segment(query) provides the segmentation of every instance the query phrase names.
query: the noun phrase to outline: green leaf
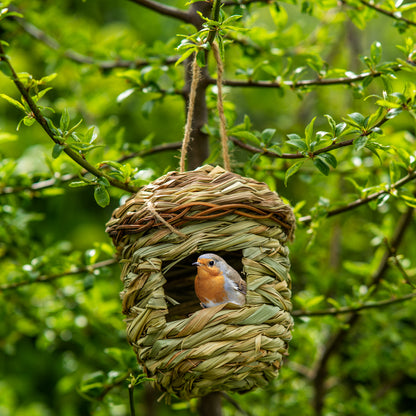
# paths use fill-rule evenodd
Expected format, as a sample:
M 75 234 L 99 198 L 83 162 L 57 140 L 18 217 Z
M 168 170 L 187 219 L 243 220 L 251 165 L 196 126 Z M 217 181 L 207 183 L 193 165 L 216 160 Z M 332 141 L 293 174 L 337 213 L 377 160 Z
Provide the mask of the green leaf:
M 110 196 L 106 187 L 99 185 L 97 185 L 94 190 L 94 197 L 98 205 L 104 208 L 105 207 L 110 204 Z
M 58 130 L 55 126 L 51 119 L 44 117 L 45 120 L 47 124 L 53 135 L 57 136 L 61 136 L 60 132 Z
M 347 123 L 343 122 L 338 124 L 337 123 L 335 130 L 335 137 L 340 137 L 344 131 L 347 127 Z
M 180 58 L 176 61 L 175 66 L 177 66 L 184 61 L 195 52 L 195 47 L 191 48 L 190 48 L 185 51 Z
M 320 154 L 316 157 L 323 159 L 323 161 L 331 166 L 335 169 L 337 166 L 337 160 L 334 155 L 333 155 L 330 153 L 324 153 Z
M 31 98 L 36 102 L 37 102 L 49 91 L 53 89 L 50 87 L 48 87 L 39 92 L 34 96 Z
M 258 137 L 254 134 L 248 131 L 237 131 L 239 132 L 234 132 L 233 135 L 234 136 L 250 140 L 260 145 L 261 143 L 261 142 Z
M 307 145 L 308 149 L 314 137 L 314 125 L 316 118 L 315 116 L 307 126 L 306 125 L 305 132 L 305 141 Z
M 383 99 L 381 99 L 376 101 L 376 104 L 382 107 L 389 108 L 400 108 L 401 106 L 400 104 L 390 101 Z
M 355 113 L 348 114 L 349 119 L 350 123 L 351 124 L 358 127 L 364 127 L 365 123 L 365 117 L 361 114 L 357 112 L 353 112 Z
M 65 145 L 64 145 L 57 143 L 56 143 L 53 148 L 52 151 L 52 157 L 55 159 L 59 157 L 62 152 L 65 148 Z
M 23 123 L 24 125 L 29 127 L 33 125 L 34 124 L 36 120 L 31 116 L 25 116 L 23 119 Z
M 69 183 L 69 187 L 74 188 L 84 187 L 92 185 L 93 184 L 83 181 L 76 181 Z
M 296 173 L 301 168 L 304 163 L 304 160 L 302 160 L 295 163 L 286 171 L 284 181 L 285 186 L 287 186 L 288 179 Z
M 280 146 L 281 145 L 275 144 L 274 144 L 266 149 L 268 149 L 268 150 L 272 151 L 277 154 L 281 156 L 282 154 L 282 150 Z
M 262 141 L 266 144 L 266 145 L 270 143 L 271 140 L 276 132 L 276 129 L 266 129 L 262 131 L 261 136 Z
M 5 94 L 0 94 L 0 97 L 4 99 L 14 106 L 20 110 L 24 112 L 26 112 L 25 107 L 18 101 L 12 98 Z
M 325 116 L 328 122 L 328 124 L 329 124 L 334 135 L 335 136 L 336 123 L 334 119 L 333 119 L 331 115 L 326 114 L 323 116 Z
M 400 179 L 401 175 L 400 172 L 400 168 L 398 164 L 394 161 L 392 161 L 389 166 L 389 175 L 391 184 L 395 183 L 396 182 Z
M 398 193 L 398 197 L 403 200 L 406 204 L 407 205 L 411 207 L 416 208 L 416 198 L 410 194 L 409 194 L 404 191 L 399 191 Z
M 400 147 L 392 146 L 392 148 L 397 155 L 398 155 L 403 164 L 406 169 L 410 163 L 410 154 L 404 149 Z
M 204 49 L 200 49 L 197 53 L 196 57 L 198 66 L 202 68 L 206 66 L 206 50 Z
M 110 183 L 106 177 L 100 177 L 97 179 L 97 183 L 105 187 L 111 186 L 110 185 Z
M 305 141 L 299 135 L 295 134 L 288 134 L 287 136 L 289 139 L 286 143 L 295 147 L 299 149 L 303 152 L 307 152 L 309 148 L 308 147 Z
M 329 167 L 327 163 L 322 159 L 318 157 L 316 157 L 313 161 L 314 164 L 317 169 L 326 176 L 328 176 L 329 172 Z
M 368 141 L 368 136 L 360 136 L 353 140 L 354 146 L 354 150 L 357 151 L 358 151 L 365 147 Z
M 376 143 L 372 142 L 368 142 L 365 147 L 366 148 L 372 152 L 377 158 L 379 161 L 381 167 L 382 164 L 382 160 L 378 152 L 377 151 L 379 148 Z
M 390 199 L 391 195 L 387 193 L 379 196 L 376 201 L 377 201 L 377 206 L 380 207 L 382 206 Z
M 51 74 L 41 78 L 39 82 L 39 83 L 44 84 L 48 83 L 55 79 L 56 78 L 58 74 L 57 73 L 53 73 Z
M 98 135 L 96 131 L 96 130 L 95 126 L 91 126 L 87 131 L 85 134 L 85 140 L 90 144 L 92 144 L 96 139 Z
M 62 132 L 66 132 L 68 130 L 70 119 L 69 113 L 67 109 L 65 108 L 61 116 L 60 121 L 60 128 Z

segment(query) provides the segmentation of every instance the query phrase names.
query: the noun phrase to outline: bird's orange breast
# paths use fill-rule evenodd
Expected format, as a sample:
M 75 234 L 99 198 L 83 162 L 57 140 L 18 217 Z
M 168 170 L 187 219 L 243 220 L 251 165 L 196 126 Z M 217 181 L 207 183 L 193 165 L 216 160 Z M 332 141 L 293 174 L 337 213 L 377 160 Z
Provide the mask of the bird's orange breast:
M 195 279 L 195 291 L 198 297 L 202 303 L 207 304 L 208 302 L 221 303 L 227 301 L 227 294 L 224 289 L 224 277 L 220 274 L 215 274 L 209 273 L 201 268 L 198 273 Z

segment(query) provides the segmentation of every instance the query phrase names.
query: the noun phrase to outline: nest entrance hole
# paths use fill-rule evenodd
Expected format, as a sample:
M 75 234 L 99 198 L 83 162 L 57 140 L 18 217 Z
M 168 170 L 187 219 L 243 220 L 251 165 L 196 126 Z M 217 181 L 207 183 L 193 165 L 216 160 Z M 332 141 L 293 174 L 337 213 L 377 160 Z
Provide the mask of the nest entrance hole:
M 171 298 L 180 303 L 174 306 L 168 301 L 168 313 L 166 317 L 167 322 L 186 318 L 191 314 L 201 309 L 200 302 L 196 295 L 194 287 L 194 282 L 197 271 L 196 266 L 191 264 L 196 262 L 199 256 L 205 253 L 196 253 L 185 258 L 167 271 L 164 275 L 167 281 L 164 286 L 165 295 L 169 298 Z M 242 250 L 231 252 L 211 252 L 220 256 L 244 278 L 242 260 Z M 162 270 L 170 264 L 164 261 L 162 265 Z

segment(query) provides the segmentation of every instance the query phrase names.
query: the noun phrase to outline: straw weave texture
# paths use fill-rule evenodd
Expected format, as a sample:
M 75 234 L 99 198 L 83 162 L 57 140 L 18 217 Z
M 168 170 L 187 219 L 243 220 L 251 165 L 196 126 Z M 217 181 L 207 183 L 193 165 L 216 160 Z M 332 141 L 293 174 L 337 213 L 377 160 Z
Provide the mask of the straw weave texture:
M 292 210 L 263 183 L 228 172 L 219 167 L 204 166 L 194 171 L 181 173 L 170 172 L 142 189 L 114 212 L 106 227 L 117 249 L 122 266 L 121 279 L 125 285 L 121 295 L 124 313 L 127 317 L 127 336 L 137 355 L 138 361 L 160 389 L 185 399 L 223 390 L 243 392 L 265 385 L 277 376 L 283 358 L 287 353 L 292 327 L 288 249 L 285 244 L 292 236 L 295 224 Z M 243 308 L 228 305 L 202 309 L 193 289 L 193 282 L 196 271 L 192 264 L 201 253 L 216 252 L 241 273 L 247 282 L 247 302 Z

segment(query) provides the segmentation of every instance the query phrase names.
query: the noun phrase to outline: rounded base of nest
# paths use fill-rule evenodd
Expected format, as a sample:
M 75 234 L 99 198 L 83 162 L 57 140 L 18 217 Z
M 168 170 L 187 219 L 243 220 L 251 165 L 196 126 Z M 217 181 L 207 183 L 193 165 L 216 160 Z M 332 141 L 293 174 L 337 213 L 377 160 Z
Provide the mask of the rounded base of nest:
M 205 166 L 194 171 L 182 173 L 172 172 L 145 187 L 116 211 L 108 224 L 108 230 L 122 258 L 123 267 L 121 277 L 125 287 L 122 293 L 123 311 L 127 316 L 127 336 L 147 374 L 154 379 L 158 388 L 185 399 L 223 390 L 245 392 L 265 385 L 277 376 L 283 357 L 287 353 L 293 322 L 291 315 L 291 301 L 288 250 L 285 244 L 293 232 L 294 222 L 292 211 L 266 185 L 211 166 Z M 247 282 L 246 306 L 232 309 L 227 304 L 201 310 L 193 288 L 193 281 L 196 271 L 192 264 L 200 253 L 216 252 L 241 273 Z

